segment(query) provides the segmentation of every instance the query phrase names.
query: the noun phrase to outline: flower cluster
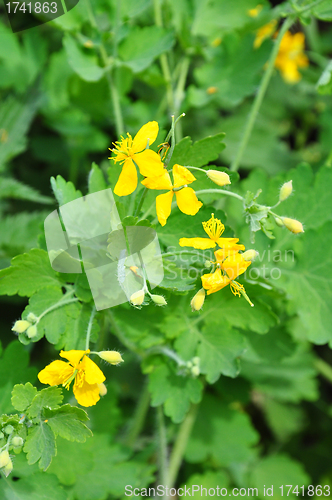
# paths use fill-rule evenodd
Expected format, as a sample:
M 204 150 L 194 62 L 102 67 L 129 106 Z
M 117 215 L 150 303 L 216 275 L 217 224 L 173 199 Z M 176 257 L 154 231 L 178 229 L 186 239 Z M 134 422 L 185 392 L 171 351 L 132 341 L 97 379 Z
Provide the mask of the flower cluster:
M 216 270 L 208 274 L 204 274 L 201 278 L 203 289 L 207 291 L 207 295 L 214 293 L 229 285 L 233 294 L 238 296 L 243 295 L 248 301 L 253 306 L 245 292 L 244 286 L 234 280 L 245 272 L 256 254 L 256 251 L 248 251 L 244 253 L 238 253 L 245 249 L 244 245 L 238 244 L 239 238 L 222 238 L 221 236 L 225 228 L 221 221 L 212 214 L 211 219 L 202 223 L 204 230 L 209 238 L 181 238 L 179 241 L 180 246 L 189 246 L 198 249 L 205 249 L 218 247 L 214 254 L 216 260 L 213 264 Z M 205 292 L 201 289 L 192 300 L 191 304 L 193 311 L 199 310 L 203 305 L 205 296 Z

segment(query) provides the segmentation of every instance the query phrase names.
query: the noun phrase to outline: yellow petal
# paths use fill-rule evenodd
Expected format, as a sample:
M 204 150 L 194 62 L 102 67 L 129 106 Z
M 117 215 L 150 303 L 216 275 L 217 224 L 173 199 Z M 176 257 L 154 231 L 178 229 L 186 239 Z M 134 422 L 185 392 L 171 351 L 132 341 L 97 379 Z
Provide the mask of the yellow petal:
M 164 166 L 161 160 L 159 155 L 154 151 L 149 149 L 147 149 L 139 153 L 135 154 L 133 158 L 134 161 L 137 165 L 139 169 L 141 174 L 145 177 L 154 177 L 162 175 L 165 171 Z
M 245 261 L 242 255 L 243 254 L 235 254 L 226 258 L 222 265 L 222 268 L 226 273 L 230 280 L 233 280 L 238 276 L 242 274 L 246 271 L 247 267 L 252 263 L 249 261 Z
M 90 352 L 90 350 L 71 350 L 69 351 L 62 351 L 60 352 L 60 356 L 70 361 L 71 365 L 76 369 L 83 356 L 86 354 Z
M 156 209 L 158 220 L 163 227 L 166 223 L 168 218 L 171 212 L 171 208 L 173 195 L 173 191 L 169 191 L 168 193 L 162 194 L 156 197 Z
M 195 215 L 203 205 L 197 198 L 195 192 L 192 188 L 187 187 L 176 192 L 177 205 L 182 212 L 188 215 Z
M 216 242 L 213 241 L 207 238 L 201 238 L 197 237 L 199 238 L 181 238 L 179 241 L 179 245 L 183 247 L 183 246 L 187 246 L 192 247 L 196 249 L 200 249 L 205 250 L 203 249 L 213 248 L 216 246 Z
M 59 385 L 63 383 L 70 378 L 70 377 L 74 372 L 74 368 L 70 364 L 60 360 L 56 360 L 48 365 L 44 369 L 39 372 L 38 377 L 39 381 L 44 384 L 48 384 L 52 386 Z
M 149 146 L 156 140 L 158 134 L 159 128 L 157 121 L 151 121 L 144 125 L 143 125 L 134 138 L 132 147 L 131 151 L 134 153 L 140 152 L 146 148 L 149 140 Z
M 150 189 L 163 190 L 165 189 L 170 190 L 172 189 L 172 185 L 170 177 L 167 171 L 165 169 L 162 175 L 155 177 L 149 177 L 145 179 L 141 182 L 144 186 Z
M 209 295 L 218 291 L 226 286 L 230 283 L 230 279 L 225 276 L 222 275 L 220 269 L 217 269 L 214 273 L 206 274 L 201 277 L 203 288 L 207 290 L 207 294 Z
M 87 407 L 95 405 L 100 399 L 99 390 L 98 384 L 88 384 L 85 380 L 80 388 L 75 382 L 73 389 L 74 394 L 77 401 L 81 406 Z
M 186 168 L 182 166 L 175 164 L 172 171 L 173 173 L 174 183 L 174 187 L 180 187 L 184 185 L 189 184 L 196 180 L 196 179 L 190 171 Z
M 79 368 L 84 370 L 85 376 L 84 375 L 85 381 L 89 384 L 98 384 L 103 382 L 107 379 L 106 378 L 103 373 L 97 365 L 87 356 L 85 356 L 82 361 Z
M 123 166 L 117 183 L 114 189 L 114 193 L 119 196 L 125 196 L 130 194 L 134 192 L 137 186 L 137 173 L 136 168 L 131 158 L 128 158 L 125 162 Z

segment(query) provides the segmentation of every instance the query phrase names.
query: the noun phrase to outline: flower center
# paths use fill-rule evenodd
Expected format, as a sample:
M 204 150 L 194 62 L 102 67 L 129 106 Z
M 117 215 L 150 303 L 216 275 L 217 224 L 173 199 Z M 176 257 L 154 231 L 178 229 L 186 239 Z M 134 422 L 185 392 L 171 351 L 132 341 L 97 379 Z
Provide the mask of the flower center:
M 75 378 L 78 372 L 78 369 L 75 369 L 73 373 L 62 385 L 64 387 L 65 387 L 68 391 L 71 383 Z
M 132 149 L 133 144 L 133 140 L 130 134 L 128 133 L 127 132 L 127 137 L 125 138 L 121 136 L 121 140 L 114 143 L 112 144 L 116 147 L 112 149 L 112 152 L 117 156 L 114 159 L 115 162 L 120 161 L 124 162 L 122 161 L 126 160 L 122 156 L 128 157 L 132 157 L 133 155 L 131 151 Z

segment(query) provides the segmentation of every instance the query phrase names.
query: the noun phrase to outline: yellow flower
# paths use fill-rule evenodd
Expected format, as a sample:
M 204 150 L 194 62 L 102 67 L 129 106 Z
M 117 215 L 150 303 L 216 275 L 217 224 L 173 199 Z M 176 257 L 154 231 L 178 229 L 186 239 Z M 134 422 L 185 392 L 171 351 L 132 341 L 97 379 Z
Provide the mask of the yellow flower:
M 279 69 L 284 80 L 288 83 L 292 84 L 298 82 L 301 78 L 301 74 L 299 73 L 298 68 L 304 68 L 308 66 L 309 62 L 307 57 L 303 51 L 305 43 L 305 37 L 303 33 L 295 33 L 293 36 L 290 31 L 287 31 L 281 41 L 278 54 L 274 65 Z
M 175 192 L 178 208 L 184 213 L 188 215 L 195 215 L 199 210 L 203 204 L 196 197 L 195 191 L 186 185 L 189 184 L 196 180 L 196 179 L 187 168 L 179 165 L 173 165 L 173 171 L 174 185 L 172 185 L 171 179 L 169 173 L 165 171 L 163 174 L 157 177 L 149 177 L 142 182 L 143 185 L 150 189 L 163 190 L 169 190 L 169 192 L 157 196 L 156 201 L 156 208 L 158 220 L 163 227 L 166 223 L 171 212 L 171 208 L 173 196 Z
M 121 141 L 114 143 L 115 148 L 109 148 L 116 156 L 112 158 L 115 164 L 118 162 L 123 164 L 122 170 L 117 183 L 114 189 L 115 194 L 119 196 L 125 196 L 130 194 L 137 188 L 137 177 L 136 164 L 141 174 L 146 177 L 162 175 L 164 168 L 162 161 L 157 153 L 149 149 L 144 149 L 155 141 L 158 134 L 159 127 L 157 121 L 151 121 L 144 125 L 138 132 L 133 139 L 128 132 L 126 138 L 121 137 Z
M 215 251 L 215 256 L 220 267 L 224 272 L 229 279 L 233 280 L 240 275 L 244 273 L 251 263 L 251 261 L 246 261 L 242 255 L 244 254 L 234 253 L 225 257 L 224 249 Z
M 223 248 L 227 253 L 232 253 L 237 252 L 246 248 L 242 245 L 238 245 L 239 238 L 221 238 L 221 236 L 224 231 L 225 227 L 219 219 L 214 218 L 214 214 L 210 214 L 213 216 L 208 221 L 202 223 L 204 230 L 207 234 L 209 238 L 203 237 L 205 238 L 196 237 L 198 238 L 182 238 L 178 241 L 180 246 L 189 246 L 198 249 L 203 249 L 213 248 L 217 245 Z
M 38 374 L 38 378 L 41 383 L 47 384 L 55 386 L 60 384 L 68 389 L 74 379 L 73 391 L 76 399 L 80 405 L 87 407 L 95 405 L 100 398 L 99 391 L 99 385 L 106 380 L 105 376 L 96 364 L 86 355 L 91 350 L 71 350 L 69 351 L 61 351 L 60 356 L 68 360 L 69 363 L 59 360 L 54 361 L 47 366 Z
M 254 48 L 259 48 L 265 39 L 271 37 L 276 29 L 277 21 L 275 20 L 270 21 L 270 22 L 258 29 L 255 40 L 254 41 Z
M 229 278 L 221 273 L 221 269 L 218 268 L 214 273 L 206 274 L 201 277 L 203 288 L 207 291 L 207 295 L 214 293 L 229 285 L 233 294 L 240 296 L 243 292 L 245 295 L 245 290 L 243 286 L 237 282 Z

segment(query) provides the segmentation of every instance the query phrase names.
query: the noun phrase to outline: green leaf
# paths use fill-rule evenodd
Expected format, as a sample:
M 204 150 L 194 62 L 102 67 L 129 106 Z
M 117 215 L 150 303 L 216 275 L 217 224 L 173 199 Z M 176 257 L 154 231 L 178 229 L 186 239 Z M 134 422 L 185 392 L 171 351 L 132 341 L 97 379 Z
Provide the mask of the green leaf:
M 297 403 L 302 400 L 315 401 L 318 397 L 318 390 L 316 376 L 316 370 L 314 367 L 314 356 L 309 352 L 300 344 L 292 355 L 279 359 L 264 359 L 257 358 L 253 359 L 250 351 L 242 356 L 241 363 L 241 375 L 249 380 L 253 383 L 255 390 L 261 392 L 282 402 L 286 402 Z
M 192 463 L 205 462 L 208 458 L 212 458 L 220 466 L 227 466 L 235 462 L 246 462 L 251 458 L 254 452 L 252 447 L 257 444 L 259 437 L 258 433 L 251 424 L 250 420 L 247 414 L 241 411 L 231 409 L 222 401 L 214 396 L 208 394 L 205 395 L 198 411 L 198 415 L 191 435 L 187 447 L 185 457 L 188 462 Z
M 13 258 L 11 262 L 11 267 L 0 270 L 0 295 L 17 295 L 30 297 L 37 291 L 44 287 L 51 286 L 62 286 L 55 272 L 51 267 L 48 255 L 44 250 L 38 249 L 33 249 L 29 252 Z
M 219 133 L 215 135 L 207 137 L 192 144 L 192 141 L 190 137 L 183 138 L 175 147 L 169 166 L 173 166 L 175 164 L 179 164 L 183 166 L 188 166 L 201 167 L 206 165 L 210 162 L 218 159 L 220 152 L 225 148 L 225 144 L 221 141 L 225 138 L 225 133 Z
M 92 165 L 88 178 L 88 181 L 89 193 L 92 193 L 97 192 L 103 190 L 107 188 L 107 185 L 102 171 L 98 166 L 98 165 L 93 162 Z
M 301 487 L 302 485 L 306 486 L 311 483 L 311 480 L 305 471 L 303 465 L 294 459 L 285 454 L 276 454 L 264 458 L 255 466 L 250 475 L 250 483 L 252 487 L 257 488 L 259 498 L 266 498 L 264 491 L 275 499 L 280 499 L 284 497 L 290 487 L 286 485 L 292 485 L 292 491 L 295 486 Z M 283 496 L 280 486 L 284 487 Z M 266 490 L 272 487 L 272 489 Z
M 186 481 L 185 485 L 183 485 L 183 488 L 188 487 L 186 488 L 190 490 L 192 498 L 201 498 L 205 492 L 204 487 L 210 495 L 212 492 L 212 496 L 218 496 L 220 489 L 229 487 L 229 480 L 225 472 L 221 471 L 216 472 L 208 470 L 201 474 L 196 473 L 190 476 Z M 213 489 L 210 491 L 211 487 Z
M 35 189 L 15 179 L 9 178 L 0 178 L 0 198 L 9 198 L 25 200 L 39 203 L 44 204 L 53 204 L 52 198 L 47 196 L 42 195 Z
M 173 262 L 164 259 L 163 263 L 164 271 L 164 276 L 162 282 L 157 286 L 162 289 L 169 290 L 176 292 L 183 292 L 195 289 L 194 283 L 197 276 L 191 277 L 187 270 L 182 268 L 177 267 Z
M 328 64 L 323 72 L 320 77 L 317 83 L 316 88 L 319 94 L 323 95 L 330 94 L 332 93 L 332 59 Z M 331 9 L 331 18 L 332 16 L 332 7 Z
M 28 410 L 27 413 L 30 418 L 34 418 L 40 416 L 42 411 L 46 407 L 54 410 L 58 409 L 63 399 L 62 388 L 54 386 L 50 387 L 40 390 L 34 398 L 31 405 Z
M 149 389 L 151 393 L 151 405 L 155 407 L 164 404 L 164 408 L 165 414 L 171 418 L 173 422 L 178 423 L 182 421 L 189 409 L 190 403 L 198 403 L 201 399 L 203 386 L 200 380 L 179 375 L 176 374 L 174 368 L 166 363 L 159 366 L 155 367 L 149 378 Z
M 82 197 L 82 193 L 76 189 L 73 183 L 69 181 L 67 182 L 60 174 L 55 178 L 51 176 L 51 184 L 54 195 L 58 202 L 59 206 L 61 206 L 69 202 Z
M 324 21 L 332 21 L 332 8 L 330 0 L 325 0 L 312 9 L 313 15 L 319 19 L 320 19 Z
M 12 399 L 11 397 L 12 404 L 16 410 L 23 412 L 27 407 L 31 405 L 32 401 L 37 393 L 37 389 L 29 382 L 24 385 L 20 384 L 15 385 L 12 392 Z
M 301 235 L 301 243 L 302 249 L 298 258 L 297 264 L 290 269 L 282 269 L 282 274 L 277 286 L 286 291 L 289 298 L 288 309 L 290 313 L 296 313 L 299 317 L 307 337 L 311 341 L 317 344 L 324 344 L 329 342 L 332 347 L 332 334 L 331 330 L 332 314 L 331 303 L 332 305 L 332 278 L 331 274 L 332 264 L 332 222 L 328 222 L 316 231 L 310 230 Z
M 84 50 L 78 43 L 73 36 L 68 33 L 66 33 L 63 40 L 63 44 L 67 54 L 69 64 L 72 68 L 83 80 L 91 82 L 95 82 L 99 80 L 103 77 L 105 70 L 98 65 L 98 60 L 96 55 L 87 53 L 90 49 Z
M 119 46 L 119 55 L 126 65 L 131 68 L 134 73 L 142 71 L 152 64 L 154 59 L 172 47 L 174 43 L 174 37 L 172 32 L 156 26 L 148 26 L 141 28 L 136 25 L 129 34 Z
M 212 384 L 219 378 L 221 374 L 231 377 L 236 377 L 239 373 L 239 363 L 238 358 L 243 352 L 245 348 L 245 344 L 244 337 L 235 330 L 230 330 L 226 324 L 221 326 L 219 324 L 207 325 L 200 329 L 195 327 L 188 328 L 183 332 L 179 336 L 176 340 L 175 345 L 177 352 L 186 359 L 190 351 L 193 357 L 197 348 L 197 355 L 200 359 L 200 372 L 206 375 L 207 381 Z
M 23 450 L 27 455 L 27 460 L 30 465 L 36 463 L 38 460 L 40 469 L 45 471 L 49 466 L 52 460 L 52 457 L 56 455 L 56 443 L 54 434 L 49 426 L 42 421 L 39 425 L 29 429 L 28 435 Z
M 46 212 L 23 212 L 13 215 L 6 215 L 6 217 L 2 219 L 0 217 L 0 256 L 3 252 L 6 257 L 11 258 L 18 254 L 26 252 L 38 246 L 38 237 L 42 230 L 42 224 L 48 213 Z
M 87 428 L 83 422 L 89 420 L 85 411 L 79 408 L 66 404 L 57 409 L 52 410 L 46 407 L 43 414 L 47 421 L 47 423 L 51 428 L 55 435 L 55 436 L 59 436 L 70 441 L 85 442 L 88 437 L 92 436 L 91 430 Z
M 67 321 L 63 335 L 59 339 L 56 348 L 58 349 L 62 348 L 67 351 L 73 349 L 85 349 L 86 334 L 91 315 L 91 305 L 76 303 L 64 307 Z M 98 339 L 99 328 L 98 319 L 99 318 L 95 317 L 92 324 L 91 335 L 91 341 L 94 342 Z

